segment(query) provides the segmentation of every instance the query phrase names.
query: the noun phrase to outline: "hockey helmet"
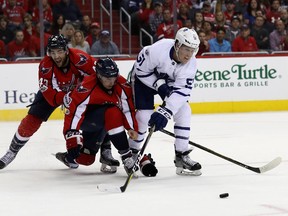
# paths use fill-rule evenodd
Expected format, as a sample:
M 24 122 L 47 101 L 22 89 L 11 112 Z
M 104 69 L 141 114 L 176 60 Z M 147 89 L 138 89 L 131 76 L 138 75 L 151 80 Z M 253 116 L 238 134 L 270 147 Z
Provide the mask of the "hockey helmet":
M 47 51 L 48 52 L 52 51 L 50 50 L 53 49 L 61 49 L 61 48 L 66 51 L 67 49 L 68 51 L 67 40 L 62 34 L 59 35 L 51 35 L 49 39 L 48 38 Z
M 198 35 L 194 29 L 190 29 L 186 27 L 182 27 L 184 28 L 179 29 L 176 34 L 175 39 L 175 43 L 178 42 L 178 47 L 180 47 L 183 45 L 190 47 L 194 49 L 195 49 L 194 54 L 195 55 L 197 54 L 199 47 L 200 41 Z
M 111 58 L 107 57 L 108 58 L 100 58 L 96 63 L 95 69 L 98 74 L 104 77 L 110 78 L 111 77 L 118 77 L 119 73 L 119 70 L 116 64 Z

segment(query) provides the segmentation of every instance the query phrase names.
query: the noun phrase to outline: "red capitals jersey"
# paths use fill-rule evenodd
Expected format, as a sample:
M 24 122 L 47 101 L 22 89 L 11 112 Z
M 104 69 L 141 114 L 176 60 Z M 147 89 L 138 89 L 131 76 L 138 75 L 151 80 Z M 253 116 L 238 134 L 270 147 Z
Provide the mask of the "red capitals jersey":
M 80 50 L 70 48 L 68 56 L 69 60 L 68 66 L 64 68 L 58 68 L 54 62 L 51 57 L 47 56 L 40 62 L 39 69 L 39 86 L 40 90 L 49 104 L 52 106 L 58 106 L 63 104 L 63 98 L 66 93 L 74 89 L 78 83 L 82 81 L 84 76 L 88 76 L 96 73 L 93 68 L 95 59 L 86 53 Z
M 63 129 L 64 134 L 69 130 L 80 130 L 80 127 L 85 118 L 85 114 L 90 104 L 91 106 L 96 105 L 102 106 L 109 105 L 114 105 L 120 109 L 123 114 L 124 126 L 126 130 L 133 129 L 134 131 L 138 131 L 138 126 L 135 115 L 135 108 L 133 102 L 132 90 L 130 85 L 129 85 L 124 77 L 119 76 L 113 88 L 113 90 L 109 91 L 103 89 L 97 82 L 96 74 L 85 78 L 81 85 L 80 85 L 69 94 L 65 96 L 65 107 L 67 108 L 65 114 L 64 131 Z M 104 119 L 110 121 L 115 121 L 115 119 Z

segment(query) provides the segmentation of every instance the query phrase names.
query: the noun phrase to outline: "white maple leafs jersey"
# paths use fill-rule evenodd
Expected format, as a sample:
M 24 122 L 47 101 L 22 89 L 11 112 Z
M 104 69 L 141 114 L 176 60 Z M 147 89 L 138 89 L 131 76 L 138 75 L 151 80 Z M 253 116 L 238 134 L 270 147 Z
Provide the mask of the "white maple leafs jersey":
M 172 57 L 173 53 L 175 40 L 171 39 L 163 39 L 149 46 L 147 46 L 142 49 L 137 57 L 137 60 L 134 64 L 133 71 L 133 75 L 137 74 L 136 75 L 143 83 L 151 88 L 156 90 L 155 86 L 152 85 L 160 78 L 165 78 L 168 85 L 174 87 L 171 95 L 165 99 L 166 104 L 165 107 L 172 111 L 173 114 L 177 113 L 180 108 L 189 100 L 195 76 L 197 70 L 196 59 L 194 55 L 186 64 L 177 63 Z

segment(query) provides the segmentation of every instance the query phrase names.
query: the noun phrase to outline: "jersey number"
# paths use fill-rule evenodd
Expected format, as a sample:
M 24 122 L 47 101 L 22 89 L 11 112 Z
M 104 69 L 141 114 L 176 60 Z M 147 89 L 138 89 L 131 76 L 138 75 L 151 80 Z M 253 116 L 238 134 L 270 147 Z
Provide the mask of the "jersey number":
M 185 87 L 189 89 L 192 89 L 192 85 L 194 81 L 194 79 L 188 78 L 190 79 L 186 79 L 186 83 Z
M 137 64 L 138 62 L 140 67 L 141 66 L 145 60 L 144 54 L 142 52 L 141 56 L 138 56 L 137 59 Z

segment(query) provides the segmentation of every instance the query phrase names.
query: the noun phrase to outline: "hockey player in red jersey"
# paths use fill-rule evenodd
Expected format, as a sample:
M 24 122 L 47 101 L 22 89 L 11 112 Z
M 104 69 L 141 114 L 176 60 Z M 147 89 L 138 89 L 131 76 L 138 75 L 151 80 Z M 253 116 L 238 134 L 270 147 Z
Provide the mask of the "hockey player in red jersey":
M 12 140 L 8 151 L 0 160 L 0 169 L 2 169 L 14 160 L 19 151 L 29 140 L 32 136 L 40 127 L 43 122 L 47 121 L 50 116 L 57 107 L 63 105 L 63 99 L 65 94 L 72 90 L 87 76 L 95 76 L 95 72 L 93 68 L 95 61 L 91 56 L 79 50 L 68 48 L 66 39 L 61 35 L 53 35 L 48 39 L 47 54 L 40 63 L 39 68 L 39 90 L 36 95 L 33 103 L 32 103 L 27 115 L 21 122 Z M 108 166 L 119 166 L 119 162 L 112 157 L 111 152 L 111 147 L 110 142 L 106 139 L 106 145 L 102 144 L 100 161 L 105 162 Z M 101 171 L 106 171 L 105 166 L 103 166 Z M 115 172 L 115 167 L 113 171 Z
M 96 74 L 85 78 L 81 84 L 70 93 L 66 95 L 64 99 L 65 113 L 64 128 L 63 130 L 66 141 L 67 153 L 57 153 L 56 156 L 58 159 L 65 158 L 61 161 L 68 161 L 70 165 L 77 164 L 89 165 L 94 163 L 95 155 L 90 153 L 97 151 L 97 142 L 103 140 L 107 133 L 109 138 L 121 156 L 124 167 L 127 173 L 131 172 L 135 160 L 132 156 L 129 146 L 125 129 L 131 139 L 136 139 L 138 135 L 138 125 L 136 120 L 131 87 L 127 84 L 126 79 L 119 75 L 119 71 L 115 62 L 109 58 L 98 59 L 95 68 Z M 91 137 L 87 140 L 85 137 Z

